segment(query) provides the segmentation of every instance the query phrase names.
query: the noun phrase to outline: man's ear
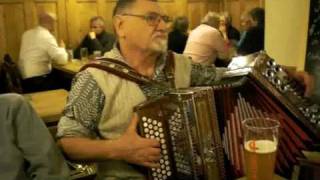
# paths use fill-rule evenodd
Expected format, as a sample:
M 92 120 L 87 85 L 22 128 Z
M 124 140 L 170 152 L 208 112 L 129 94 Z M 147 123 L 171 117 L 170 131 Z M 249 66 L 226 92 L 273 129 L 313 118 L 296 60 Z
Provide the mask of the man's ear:
M 118 37 L 120 38 L 124 38 L 125 36 L 125 32 L 124 28 L 125 29 L 123 25 L 124 25 L 124 21 L 123 18 L 122 18 L 119 16 L 115 16 L 113 20 L 114 24 L 115 31 Z

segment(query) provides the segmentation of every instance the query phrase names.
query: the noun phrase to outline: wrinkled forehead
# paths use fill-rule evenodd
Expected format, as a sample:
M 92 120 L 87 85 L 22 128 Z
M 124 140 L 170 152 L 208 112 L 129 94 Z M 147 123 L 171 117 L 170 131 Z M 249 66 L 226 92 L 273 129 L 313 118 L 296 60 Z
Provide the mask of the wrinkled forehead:
M 91 26 L 104 26 L 104 23 L 101 19 L 97 19 L 91 22 Z
M 162 8 L 161 8 L 157 2 L 148 0 L 138 0 L 129 8 L 128 9 L 129 12 L 135 14 L 146 14 L 152 12 L 157 13 L 162 15 L 166 14 L 165 13 Z

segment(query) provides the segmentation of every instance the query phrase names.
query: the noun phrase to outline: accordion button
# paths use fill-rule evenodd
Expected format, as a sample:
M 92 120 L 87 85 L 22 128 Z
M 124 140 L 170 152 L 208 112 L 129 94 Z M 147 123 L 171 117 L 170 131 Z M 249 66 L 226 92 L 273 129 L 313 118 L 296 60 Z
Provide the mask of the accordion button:
M 144 116 L 142 118 L 143 123 L 144 122 L 148 119 Z
M 129 73 L 129 70 L 127 69 L 123 69 L 121 70 L 125 73 Z
M 157 125 L 157 121 L 155 120 L 153 120 L 152 124 L 155 125 Z
M 147 123 L 143 123 L 143 127 L 147 127 L 149 125 Z
M 162 127 L 162 123 L 160 122 L 158 122 L 158 126 L 161 127 Z
M 162 144 L 161 147 L 162 149 L 166 149 L 167 148 L 165 144 Z

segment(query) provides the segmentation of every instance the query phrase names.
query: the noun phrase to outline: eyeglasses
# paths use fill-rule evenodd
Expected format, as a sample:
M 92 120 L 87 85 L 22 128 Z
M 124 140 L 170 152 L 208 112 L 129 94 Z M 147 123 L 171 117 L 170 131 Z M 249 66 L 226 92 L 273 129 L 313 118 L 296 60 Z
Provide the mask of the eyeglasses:
M 161 15 L 157 13 L 152 12 L 150 13 L 149 13 L 145 15 L 132 14 L 126 13 L 120 15 L 125 16 L 129 16 L 138 17 L 143 19 L 151 26 L 157 26 L 160 22 L 162 20 L 166 23 L 172 22 L 171 18 L 169 16 L 165 15 Z

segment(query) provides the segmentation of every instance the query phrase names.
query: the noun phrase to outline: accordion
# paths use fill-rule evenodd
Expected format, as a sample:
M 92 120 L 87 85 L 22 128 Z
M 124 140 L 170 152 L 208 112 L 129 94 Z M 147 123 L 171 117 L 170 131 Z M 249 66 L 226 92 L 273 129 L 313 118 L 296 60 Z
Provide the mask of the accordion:
M 215 112 L 213 91 L 211 87 L 199 87 L 197 88 L 184 89 L 171 91 L 168 95 L 152 100 L 146 102 L 135 107 L 135 110 L 139 116 L 140 120 L 140 134 L 146 138 L 157 139 L 161 145 L 161 151 L 160 168 L 153 168 L 148 173 L 148 179 L 179 179 L 183 180 L 194 179 L 219 179 L 224 177 L 224 157 L 219 128 Z
M 298 164 L 298 158 L 304 158 L 303 151 L 312 151 L 319 147 L 320 131 L 320 106 L 303 97 L 303 88 L 294 80 L 272 59 L 264 51 L 250 55 L 236 58 L 230 63 L 231 70 L 225 73 L 221 84 L 210 87 L 198 87 L 172 91 L 166 96 L 151 100 L 137 106 L 136 110 L 140 118 L 140 132 L 143 137 L 159 139 L 161 146 L 161 167 L 157 169 L 149 169 L 148 174 L 148 179 L 233 179 L 245 176 L 242 124 L 243 119 L 254 117 L 268 117 L 278 120 L 281 125 L 280 135 L 275 168 L 275 173 L 286 178 L 291 178 L 294 166 Z

